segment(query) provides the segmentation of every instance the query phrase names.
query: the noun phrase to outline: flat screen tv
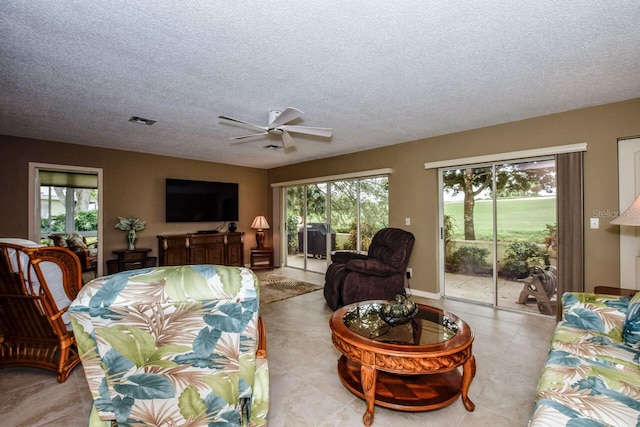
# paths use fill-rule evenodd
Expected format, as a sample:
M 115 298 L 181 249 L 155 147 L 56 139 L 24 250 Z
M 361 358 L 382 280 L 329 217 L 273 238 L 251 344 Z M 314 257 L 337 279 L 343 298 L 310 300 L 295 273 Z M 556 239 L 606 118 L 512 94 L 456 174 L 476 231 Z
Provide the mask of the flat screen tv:
M 208 222 L 239 221 L 239 210 L 238 183 L 200 181 L 166 178 L 166 222 Z

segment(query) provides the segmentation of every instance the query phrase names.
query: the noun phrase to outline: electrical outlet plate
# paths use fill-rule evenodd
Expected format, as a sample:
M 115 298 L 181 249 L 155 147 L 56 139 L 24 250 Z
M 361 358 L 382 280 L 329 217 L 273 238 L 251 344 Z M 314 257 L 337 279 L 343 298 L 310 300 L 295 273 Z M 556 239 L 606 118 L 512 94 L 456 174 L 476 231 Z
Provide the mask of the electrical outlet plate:
M 407 268 L 406 273 L 407 280 L 408 279 L 412 278 L 412 268 Z

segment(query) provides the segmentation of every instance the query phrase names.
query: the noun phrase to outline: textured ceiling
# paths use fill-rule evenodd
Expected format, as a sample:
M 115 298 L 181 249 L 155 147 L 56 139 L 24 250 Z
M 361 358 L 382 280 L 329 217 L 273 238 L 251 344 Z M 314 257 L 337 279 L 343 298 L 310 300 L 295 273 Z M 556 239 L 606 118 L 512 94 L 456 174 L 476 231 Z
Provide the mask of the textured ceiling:
M 640 1 L 565 0 L 503 1 L 311 0 L 250 1 L 84 0 L 4 0 L 0 9 L 0 134 L 74 143 L 265 168 L 284 165 L 584 107 L 640 97 Z M 296 124 L 334 128 L 331 140 L 295 135 L 297 151 L 263 149 L 266 144 L 280 144 L 279 137 L 258 138 L 233 146 L 228 138 L 250 133 L 254 130 L 226 123 L 216 116 L 225 115 L 265 126 L 269 110 L 295 107 L 306 113 Z M 158 120 L 154 126 L 137 125 L 127 121 L 133 115 Z

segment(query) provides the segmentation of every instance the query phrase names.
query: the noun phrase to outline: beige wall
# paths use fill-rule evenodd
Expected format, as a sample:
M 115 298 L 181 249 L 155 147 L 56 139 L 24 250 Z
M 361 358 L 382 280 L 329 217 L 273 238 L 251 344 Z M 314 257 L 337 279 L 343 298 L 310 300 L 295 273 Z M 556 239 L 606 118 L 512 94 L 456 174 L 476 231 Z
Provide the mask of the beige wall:
M 273 183 L 382 168 L 392 168 L 394 172 L 390 177 L 390 226 L 409 229 L 417 238 L 410 265 L 413 269 L 412 288 L 429 292 L 438 292 L 437 276 L 438 268 L 438 195 L 437 170 L 424 170 L 424 163 L 436 161 L 585 142 L 589 145 L 585 156 L 585 237 L 586 285 L 587 291 L 599 284 L 617 285 L 619 276 L 618 226 L 608 226 L 606 219 L 602 219 L 600 230 L 588 229 L 588 219 L 594 211 L 618 211 L 617 154 L 617 139 L 640 135 L 640 98 L 628 101 L 583 109 L 469 131 L 430 138 L 383 148 L 269 170 L 269 182 Z M 404 226 L 406 217 L 411 217 L 411 227 Z
M 149 223 L 147 229 L 140 233 L 139 246 L 149 246 L 157 253 L 156 234 L 190 232 L 205 228 L 214 228 L 215 224 L 169 224 L 164 222 L 164 178 L 170 177 L 240 182 L 241 204 L 239 230 L 247 232 L 245 240 L 245 259 L 249 248 L 254 242 L 250 223 L 255 215 L 272 211 L 269 184 L 279 182 L 390 167 L 395 171 L 390 177 L 390 226 L 406 228 L 416 235 L 416 243 L 410 264 L 413 269 L 412 288 L 437 293 L 438 203 L 437 171 L 424 169 L 425 162 L 585 142 L 589 145 L 585 157 L 585 225 L 593 212 L 617 211 L 617 139 L 640 135 L 640 98 L 628 101 L 583 109 L 417 141 L 269 170 L 264 170 L 136 153 L 0 136 L 0 174 L 3 184 L 0 188 L 0 236 L 27 237 L 27 177 L 28 161 L 104 168 L 105 255 L 108 259 L 111 250 L 124 247 L 124 233 L 114 228 L 118 216 L 138 215 Z M 619 274 L 618 227 L 609 226 L 604 218 L 598 230 L 585 229 L 586 286 L 589 291 L 597 284 L 617 285 Z M 405 217 L 411 217 L 411 227 L 404 226 Z
M 254 232 L 249 226 L 256 215 L 269 212 L 270 196 L 266 170 L 123 151 L 36 140 L 0 136 L 0 175 L 2 184 L 0 188 L 0 236 L 28 238 L 28 163 L 32 162 L 89 167 L 103 169 L 103 198 L 104 232 L 102 238 L 105 259 L 112 258 L 111 250 L 125 248 L 125 232 L 114 228 L 119 216 L 136 216 L 148 222 L 146 229 L 138 233 L 137 247 L 148 247 L 153 249 L 152 254 L 157 255 L 157 234 L 194 232 L 198 230 L 215 228 L 222 223 L 165 223 L 165 177 L 200 180 L 235 182 L 239 183 L 240 215 L 238 231 L 245 231 L 245 262 L 249 261 L 249 248 L 255 245 Z M 271 237 L 268 233 L 268 243 Z

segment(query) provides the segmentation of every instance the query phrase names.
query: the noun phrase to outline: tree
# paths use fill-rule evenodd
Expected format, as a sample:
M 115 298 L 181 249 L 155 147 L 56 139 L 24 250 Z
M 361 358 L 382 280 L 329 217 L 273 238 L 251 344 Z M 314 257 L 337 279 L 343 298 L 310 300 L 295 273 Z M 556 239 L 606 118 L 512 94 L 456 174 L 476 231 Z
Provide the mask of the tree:
M 444 187 L 450 191 L 454 197 L 462 192 L 464 196 L 464 209 L 463 213 L 464 223 L 464 232 L 465 240 L 475 240 L 475 232 L 473 214 L 476 196 L 480 195 L 491 183 L 492 176 L 490 168 L 466 168 L 462 169 L 448 170 L 443 173 Z
M 388 178 L 371 178 L 356 180 L 337 181 L 332 183 L 331 204 L 331 220 L 332 226 L 336 231 L 349 233 L 353 231 L 355 222 L 355 201 L 360 200 L 360 216 L 361 228 L 363 223 L 369 223 L 376 231 L 388 226 Z
M 291 253 L 295 253 L 296 250 L 300 250 L 303 248 L 298 248 L 298 224 L 308 222 L 326 222 L 326 220 L 321 218 L 326 211 L 326 186 L 314 184 L 314 185 L 290 187 L 286 190 L 287 216 L 287 234 L 288 246 Z M 305 199 L 305 189 L 306 191 L 306 200 L 307 208 L 306 212 L 308 216 L 305 222 L 305 209 L 304 205 Z M 322 191 L 321 186 L 325 190 Z
M 74 208 L 74 217 L 77 217 L 81 212 L 88 211 L 92 198 L 92 193 L 96 190 L 86 189 L 80 189 L 76 191 L 76 202 Z
M 555 185 L 555 162 L 550 161 L 538 163 L 532 162 L 506 164 L 496 167 L 496 189 L 498 197 L 526 196 L 537 194 L 541 190 L 552 191 Z M 464 195 L 464 232 L 465 240 L 475 240 L 474 211 L 476 197 L 484 192 L 492 195 L 492 172 L 491 167 L 479 167 L 477 168 L 451 169 L 443 173 L 444 188 L 449 191 L 455 196 L 461 193 Z
M 65 231 L 97 231 L 97 209 L 90 209 L 92 202 L 97 199 L 97 189 L 80 189 L 69 187 L 48 187 L 55 192 L 58 202 L 64 207 L 65 213 L 41 218 L 41 229 L 43 233 Z M 70 200 L 73 207 L 73 212 L 69 212 L 67 204 Z M 69 221 L 74 221 L 71 223 L 67 223 L 67 213 L 71 213 Z
M 356 225 L 356 201 L 360 201 L 360 238 L 365 241 L 370 228 L 372 237 L 377 230 L 388 226 L 388 179 L 384 177 L 346 180 L 331 182 L 331 219 L 327 218 L 326 204 L 328 184 L 322 183 L 287 188 L 286 194 L 287 210 L 287 223 L 288 245 L 292 252 L 298 246 L 297 241 L 298 225 L 301 223 L 330 222 L 333 230 L 340 233 L 349 233 L 357 237 L 358 232 Z M 305 212 L 304 206 L 305 200 L 307 208 Z

